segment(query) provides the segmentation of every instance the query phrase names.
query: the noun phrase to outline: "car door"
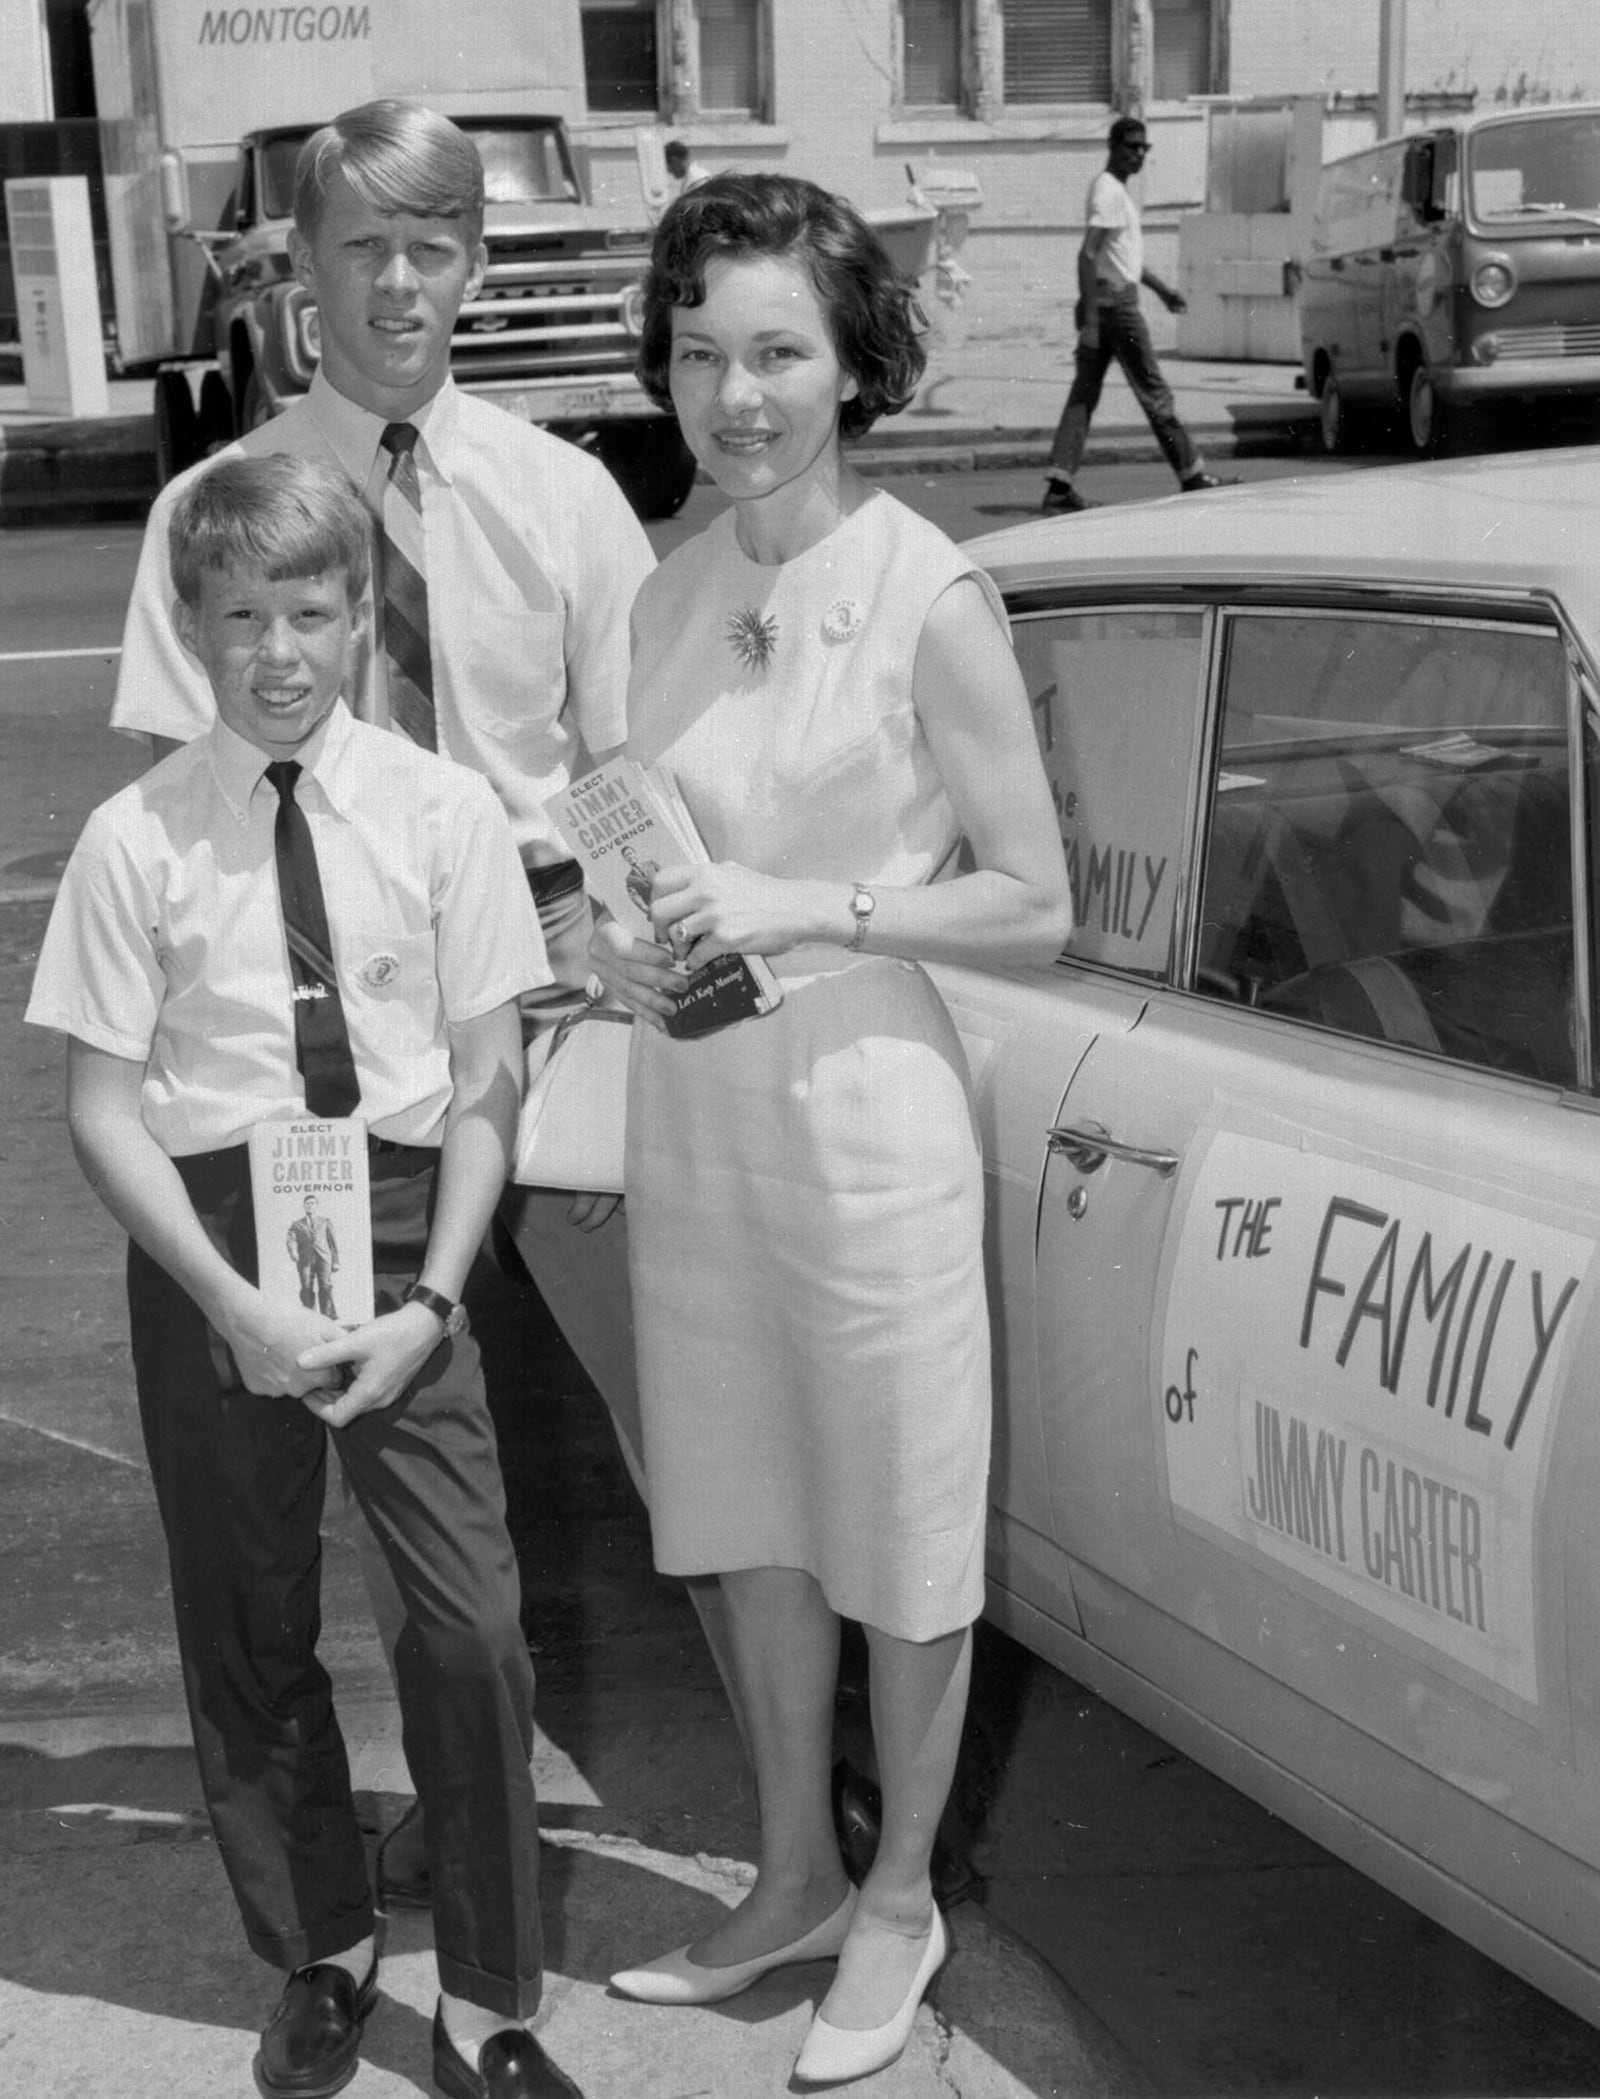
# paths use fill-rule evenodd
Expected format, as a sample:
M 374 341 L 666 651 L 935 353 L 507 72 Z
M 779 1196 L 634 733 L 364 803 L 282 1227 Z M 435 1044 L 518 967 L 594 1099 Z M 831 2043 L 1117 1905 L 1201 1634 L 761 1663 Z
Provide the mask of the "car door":
M 1217 605 L 1212 612 L 1215 701 L 1171 966 L 1122 1035 L 1099 1034 L 1072 1068 L 1040 1194 L 1037 1369 L 1056 1542 L 1069 1559 L 1082 1632 L 1111 1689 L 1219 1765 L 1347 1853 L 1352 1829 L 1371 1833 L 1369 1866 L 1460 1928 L 1556 1942 L 1593 2004 L 1600 1957 L 1591 1642 L 1573 1604 L 1596 1593 L 1582 1499 L 1596 1459 L 1586 1365 L 1594 1357 L 1600 1161 L 1591 1043 L 1586 854 L 1572 851 L 1595 749 L 1567 638 L 1548 608 L 1397 606 L 1392 598 L 1341 605 Z
M 1045 1422 L 1038 1379 L 1036 1239 L 1050 1132 L 1072 1073 L 1096 1043 L 1121 1041 L 1140 1019 L 1149 987 L 1169 974 L 1176 951 L 1185 834 L 1197 758 L 1211 624 L 1206 614 L 1128 598 L 1065 613 L 1047 591 L 1034 608 L 1025 594 L 1013 601 L 1014 636 L 1060 825 L 1076 911 L 1067 953 L 1084 967 L 1083 977 L 1069 986 L 1058 969 L 996 973 L 939 965 L 932 970 L 968 1052 L 984 1146 L 987 1187 L 987 1258 L 997 1397 L 989 1548 L 992 1617 L 1049 1652 L 1052 1628 L 1080 1632 L 1068 1559 L 1061 1547 L 1045 1457 Z

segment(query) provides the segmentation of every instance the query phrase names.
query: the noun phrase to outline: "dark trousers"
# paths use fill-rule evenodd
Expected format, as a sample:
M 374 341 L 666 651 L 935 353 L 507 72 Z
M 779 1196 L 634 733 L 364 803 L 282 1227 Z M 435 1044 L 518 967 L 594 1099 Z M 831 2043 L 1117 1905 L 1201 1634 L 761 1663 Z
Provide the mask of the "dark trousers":
M 255 1396 L 239 1384 L 230 1356 L 191 1299 L 137 1247 L 129 1247 L 130 1326 L 142 1426 L 169 1553 L 180 1653 L 202 1783 L 214 1830 L 252 1948 L 284 1970 L 346 1950 L 373 1928 L 373 1905 L 344 1744 L 316 1647 L 320 1630 L 320 1522 L 330 1433 L 351 1486 L 386 1555 L 406 1616 L 395 1659 L 406 1757 L 424 1803 L 441 1987 L 513 2020 L 530 2016 L 540 2001 L 542 1945 L 537 1899 L 537 1812 L 531 1774 L 533 1675 L 520 1625 L 520 1589 L 477 1349 L 467 1334 L 442 1344 L 401 1399 L 331 1432 L 296 1399 Z M 379 1310 L 392 1309 L 424 1259 L 436 1152 L 374 1146 L 372 1207 Z M 242 1274 L 258 1273 L 246 1153 L 240 1148 L 175 1161 L 208 1232 Z
M 1073 381 L 1054 439 L 1049 465 L 1069 479 L 1077 474 L 1083 457 L 1090 420 L 1098 404 L 1105 377 L 1113 360 L 1120 366 L 1168 462 L 1181 481 L 1196 471 L 1201 463 L 1193 443 L 1177 414 L 1173 394 L 1163 378 L 1134 287 L 1098 305 L 1099 339 L 1094 349 L 1077 346 Z

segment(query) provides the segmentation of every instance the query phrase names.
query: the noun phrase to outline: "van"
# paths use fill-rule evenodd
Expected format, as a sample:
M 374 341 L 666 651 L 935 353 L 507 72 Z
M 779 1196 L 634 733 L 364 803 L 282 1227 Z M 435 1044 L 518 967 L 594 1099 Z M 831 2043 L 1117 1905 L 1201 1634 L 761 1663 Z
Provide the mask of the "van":
M 1464 117 L 1329 162 L 1321 172 L 1309 254 L 1301 267 L 1298 300 L 1303 363 L 1308 387 L 1318 402 L 1323 443 L 1330 452 L 1353 442 L 1352 409 L 1400 410 L 1412 447 L 1428 453 L 1483 404 L 1600 397 L 1600 106 L 1568 106 Z

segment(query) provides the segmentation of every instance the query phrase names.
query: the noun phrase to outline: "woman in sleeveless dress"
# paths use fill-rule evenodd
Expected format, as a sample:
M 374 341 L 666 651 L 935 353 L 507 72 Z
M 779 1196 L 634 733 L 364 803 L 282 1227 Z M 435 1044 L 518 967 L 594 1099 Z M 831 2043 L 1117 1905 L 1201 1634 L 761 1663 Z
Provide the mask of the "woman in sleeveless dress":
M 948 1945 L 928 1869 L 961 1738 L 973 1621 L 981 1610 L 991 1370 L 982 1264 L 982 1169 L 962 1048 L 921 961 L 1009 964 L 1052 960 L 1070 928 L 1063 856 L 1021 680 L 994 589 L 945 537 L 852 470 L 839 442 L 909 400 L 924 367 L 915 304 L 873 234 L 843 201 L 793 177 L 718 175 L 674 203 L 657 229 L 640 370 L 732 507 L 648 578 L 635 605 L 628 754 L 674 775 L 713 863 L 663 867 L 650 894 L 657 945 L 607 924 L 595 938 L 596 969 L 637 1015 L 629 1087 L 626 1194 L 654 1553 L 661 1571 L 721 1576 L 763 1819 L 757 1878 L 747 1899 L 699 1941 L 612 1979 L 624 1994 L 661 2003 L 715 2002 L 787 1962 L 838 1957 L 837 1972 L 795 2068 L 807 2083 L 862 2076 L 897 2056 Z M 842 1616 L 863 1622 L 883 1811 L 879 1851 L 858 1893 L 849 1889 L 830 1818 L 831 1731 Z M 695 1040 L 669 1038 L 662 1024 L 683 969 L 739 951 L 765 955 L 784 987 L 778 1008 Z

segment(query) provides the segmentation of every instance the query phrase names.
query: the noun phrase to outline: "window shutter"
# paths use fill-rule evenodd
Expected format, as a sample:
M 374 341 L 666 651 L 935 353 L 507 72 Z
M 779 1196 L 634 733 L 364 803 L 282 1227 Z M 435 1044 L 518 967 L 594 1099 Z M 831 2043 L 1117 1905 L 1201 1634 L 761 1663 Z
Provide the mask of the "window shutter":
M 1175 100 L 1210 92 L 1211 0 L 1153 0 L 1153 95 L 1156 100 Z
M 903 42 L 904 57 L 902 99 L 909 106 L 957 106 L 960 101 L 960 0 L 902 0 Z
M 1004 97 L 1007 104 L 1108 104 L 1112 93 L 1111 50 L 1111 0 L 1001 0 L 1004 35 Z
M 758 112 L 761 105 L 758 0 L 698 0 L 701 108 L 706 110 Z

